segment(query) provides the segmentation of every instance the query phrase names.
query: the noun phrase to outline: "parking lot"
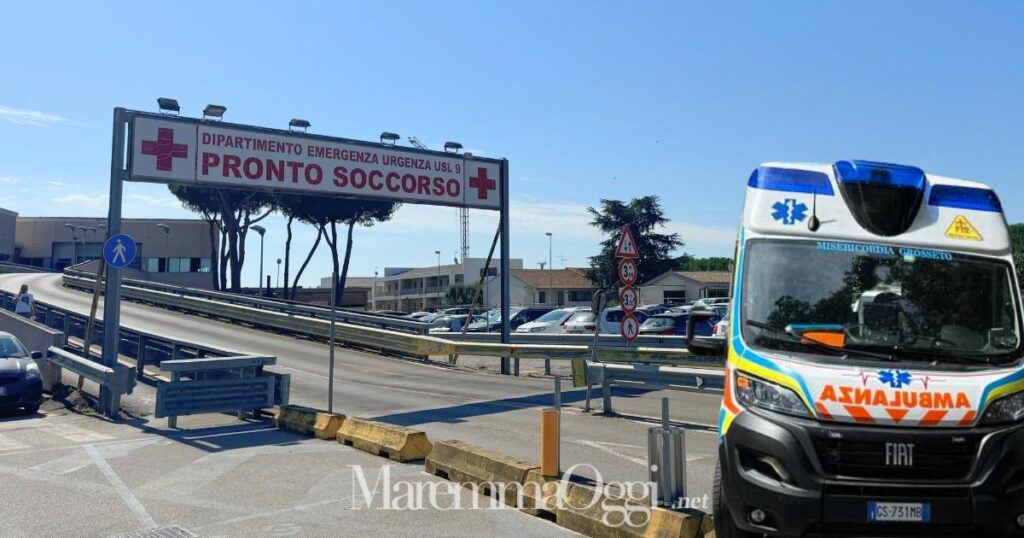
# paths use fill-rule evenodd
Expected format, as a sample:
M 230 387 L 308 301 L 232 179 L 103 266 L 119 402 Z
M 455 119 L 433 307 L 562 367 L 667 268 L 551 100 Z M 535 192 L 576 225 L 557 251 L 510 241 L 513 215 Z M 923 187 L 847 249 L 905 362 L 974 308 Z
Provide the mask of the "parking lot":
M 563 536 L 572 534 L 541 519 L 504 509 L 422 510 L 382 510 L 381 497 L 375 494 L 368 502 L 356 473 L 363 475 L 372 493 L 386 465 L 392 483 L 400 481 L 416 484 L 442 481 L 424 473 L 422 464 L 401 465 L 344 446 L 275 429 L 269 420 L 243 422 L 225 414 L 181 418 L 178 430 L 167 430 L 164 420 L 111 422 L 93 415 L 84 415 L 50 401 L 35 415 L 0 414 L 0 534 L 5 537 L 56 536 L 143 536 L 142 531 L 164 530 L 163 536 L 320 536 L 401 534 L 413 529 L 420 536 L 466 536 L 493 535 Z M 460 491 L 462 506 L 472 506 L 471 492 Z M 478 506 L 487 507 L 487 501 L 477 497 Z

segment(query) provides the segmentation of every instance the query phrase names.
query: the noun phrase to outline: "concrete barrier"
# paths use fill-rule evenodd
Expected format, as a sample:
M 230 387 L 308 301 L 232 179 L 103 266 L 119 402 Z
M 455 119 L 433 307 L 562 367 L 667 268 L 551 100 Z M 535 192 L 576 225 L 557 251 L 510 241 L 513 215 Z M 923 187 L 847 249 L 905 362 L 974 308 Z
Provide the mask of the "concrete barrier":
M 277 407 L 274 419 L 276 427 L 299 433 L 308 434 L 320 439 L 327 440 L 336 439 L 337 432 L 343 423 L 346 417 L 340 414 L 323 412 L 317 409 L 295 405 L 286 405 Z
M 52 346 L 63 349 L 65 345 L 65 337 L 63 332 L 7 311 L 0 309 L 0 331 L 8 332 L 14 335 L 25 345 L 29 352 L 40 351 L 45 354 L 47 349 Z M 51 391 L 54 385 L 60 382 L 62 371 L 61 367 L 45 359 L 35 361 L 39 367 L 45 391 Z
M 650 499 L 631 499 L 627 493 L 606 487 L 598 489 L 595 485 L 576 477 L 569 481 L 544 478 L 537 469 L 528 472 L 523 491 L 541 491 L 541 496 L 534 501 L 541 510 L 553 514 L 555 522 L 560 526 L 585 535 L 616 538 L 703 538 L 710 527 L 710 517 L 698 510 L 669 510 L 651 506 Z
M 522 487 L 530 471 L 539 470 L 539 465 L 513 458 L 500 453 L 455 440 L 436 442 L 425 463 L 425 471 L 431 475 L 440 476 L 456 483 L 476 485 L 481 494 L 498 498 L 508 505 L 526 507 L 528 512 L 536 506 L 534 501 L 527 504 L 517 503 L 521 491 L 523 498 L 533 501 L 536 497 L 532 492 L 525 492 Z M 494 490 L 501 486 L 500 492 Z
M 432 446 L 424 432 L 407 428 L 361 418 L 347 417 L 337 432 L 336 438 L 339 443 L 350 446 L 360 450 L 399 462 L 423 460 L 431 453 Z

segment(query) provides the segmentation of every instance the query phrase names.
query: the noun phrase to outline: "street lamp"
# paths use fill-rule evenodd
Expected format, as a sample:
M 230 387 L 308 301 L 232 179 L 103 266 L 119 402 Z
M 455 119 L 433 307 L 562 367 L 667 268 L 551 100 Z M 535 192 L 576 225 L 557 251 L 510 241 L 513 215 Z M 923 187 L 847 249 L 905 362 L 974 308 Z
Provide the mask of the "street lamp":
M 263 227 L 258 225 L 250 226 L 250 229 L 256 232 L 260 235 L 261 241 L 260 269 L 259 270 L 259 291 L 258 296 L 263 297 L 263 275 L 264 241 L 264 235 L 267 230 Z
M 277 274 L 275 287 L 279 289 L 280 289 L 280 275 L 282 259 L 280 258 L 276 259 L 277 265 Z
M 437 294 L 437 306 L 440 306 L 440 302 L 441 297 L 440 296 L 441 292 L 440 275 L 440 267 L 441 263 L 440 256 L 441 252 L 439 250 L 435 250 L 435 254 L 436 254 L 438 258 L 437 263 L 437 274 L 436 278 Z
M 154 226 L 164 231 L 165 235 L 164 253 L 167 254 L 169 239 L 169 233 L 171 229 L 168 225 L 162 223 L 158 223 Z M 170 272 L 170 256 L 167 256 L 167 263 L 165 267 L 165 272 Z M 157 264 L 157 273 L 159 273 L 159 262 L 160 256 L 157 256 L 158 261 Z
M 552 240 L 553 234 L 547 231 L 545 235 L 549 238 L 549 251 L 548 270 L 553 270 L 552 257 Z M 552 274 L 549 272 L 549 293 L 553 293 L 552 286 Z
M 65 223 L 64 226 L 71 230 L 72 236 L 73 257 L 73 261 L 72 265 L 77 264 L 78 261 L 77 256 L 77 247 L 76 226 L 69 223 Z

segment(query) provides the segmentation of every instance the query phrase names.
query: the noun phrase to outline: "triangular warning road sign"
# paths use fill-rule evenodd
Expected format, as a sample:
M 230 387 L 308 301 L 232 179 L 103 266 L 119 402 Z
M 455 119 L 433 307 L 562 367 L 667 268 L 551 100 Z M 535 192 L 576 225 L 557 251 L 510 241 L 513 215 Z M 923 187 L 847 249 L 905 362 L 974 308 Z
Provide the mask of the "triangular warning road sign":
M 982 241 L 982 236 L 974 227 L 963 215 L 957 215 L 948 228 L 945 235 L 949 238 Z
M 636 243 L 630 229 L 629 225 L 624 226 L 615 252 L 615 256 L 621 258 L 638 258 L 639 256 Z

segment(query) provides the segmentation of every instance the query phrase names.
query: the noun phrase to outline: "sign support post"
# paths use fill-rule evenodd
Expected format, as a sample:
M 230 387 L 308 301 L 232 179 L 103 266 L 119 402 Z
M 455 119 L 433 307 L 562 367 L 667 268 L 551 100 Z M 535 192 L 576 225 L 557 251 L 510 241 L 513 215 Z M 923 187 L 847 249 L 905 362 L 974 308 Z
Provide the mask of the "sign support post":
M 126 137 L 126 116 L 124 108 L 114 108 L 111 167 L 108 219 L 107 224 L 107 238 L 112 237 L 121 233 L 122 194 L 122 177 L 125 169 L 124 164 Z M 113 266 L 108 266 L 104 290 L 102 365 L 116 368 L 120 342 L 119 335 L 121 270 Z M 100 410 L 109 416 L 113 416 L 119 412 L 119 402 L 115 402 L 111 391 L 103 386 L 100 395 Z
M 501 336 L 501 344 L 510 344 L 510 263 L 509 256 L 510 246 L 509 233 L 510 229 L 509 214 L 509 162 L 506 158 L 501 163 L 500 186 L 501 191 L 500 200 L 500 221 L 501 225 L 500 252 Z M 500 373 L 507 376 L 510 372 L 509 356 L 501 357 Z

